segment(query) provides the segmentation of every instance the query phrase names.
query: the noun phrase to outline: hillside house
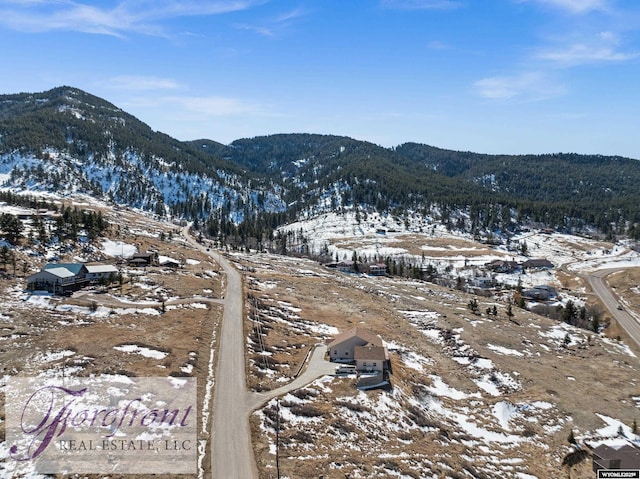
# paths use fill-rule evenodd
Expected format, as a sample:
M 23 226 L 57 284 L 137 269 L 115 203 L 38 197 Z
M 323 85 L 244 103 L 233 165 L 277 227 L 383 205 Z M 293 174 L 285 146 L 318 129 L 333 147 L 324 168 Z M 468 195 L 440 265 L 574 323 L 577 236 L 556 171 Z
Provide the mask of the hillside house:
M 547 285 L 539 285 L 541 286 L 536 286 L 530 289 L 526 289 L 522 291 L 523 298 L 533 300 L 544 301 L 548 300 L 557 296 L 557 291 L 554 287 Z
M 385 276 L 387 272 L 387 269 L 386 264 L 382 263 L 376 263 L 378 264 L 373 264 L 369 266 L 369 274 L 375 276 Z
M 546 259 L 531 259 L 522 263 L 521 265 L 523 269 L 536 269 L 540 270 L 545 269 L 550 269 L 554 268 L 553 263 Z
M 630 442 L 616 446 L 611 446 L 603 444 L 593 448 L 592 452 L 593 462 L 592 466 L 595 473 L 600 469 L 615 469 L 640 470 L 640 447 Z
M 132 256 L 128 261 L 129 264 L 133 266 L 143 267 L 150 266 L 156 266 L 159 264 L 158 255 L 157 253 L 151 252 L 152 253 L 146 252 L 148 253 L 137 253 Z
M 357 370 L 361 372 L 382 371 L 388 369 L 389 361 L 388 351 L 384 345 L 381 338 L 368 329 L 360 327 L 356 327 L 348 331 L 339 334 L 331 341 L 327 345 L 331 361 L 335 362 L 350 363 L 355 363 Z
M 87 271 L 87 279 L 91 282 L 98 282 L 104 280 L 111 280 L 117 276 L 119 272 L 117 268 L 112 265 L 108 265 L 98 264 L 96 265 L 86 265 Z
M 355 346 L 354 351 L 354 355 L 356 366 L 356 370 L 360 372 L 382 372 L 386 370 L 389 362 L 389 356 L 386 347 L 379 347 L 371 344 L 368 344 L 364 346 Z
M 489 276 L 479 276 L 471 278 L 470 283 L 472 287 L 483 289 L 489 289 L 494 286 L 495 282 L 494 278 Z
M 48 263 L 40 272 L 30 275 L 27 279 L 27 286 L 29 290 L 44 290 L 53 293 L 61 294 L 67 291 L 75 291 L 88 284 L 90 280 L 86 277 L 88 272 L 85 265 L 81 263 Z
M 494 260 L 485 264 L 485 268 L 489 270 L 493 271 L 497 273 L 512 273 L 518 270 L 520 266 L 516 261 L 498 260 Z
M 336 264 L 336 268 L 340 271 L 346 273 L 351 273 L 355 271 L 355 265 L 353 261 L 349 260 L 344 260 L 342 261 L 341 261 Z

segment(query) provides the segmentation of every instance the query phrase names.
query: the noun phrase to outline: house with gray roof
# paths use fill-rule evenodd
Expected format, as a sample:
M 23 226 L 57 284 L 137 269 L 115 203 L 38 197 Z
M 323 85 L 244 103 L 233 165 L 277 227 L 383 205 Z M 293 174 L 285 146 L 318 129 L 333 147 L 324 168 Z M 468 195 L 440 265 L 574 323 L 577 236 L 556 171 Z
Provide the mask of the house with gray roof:
M 87 277 L 87 269 L 85 265 L 81 263 L 48 263 L 40 272 L 30 275 L 27 279 L 27 288 L 32 291 L 37 290 L 42 290 L 54 293 L 61 294 L 68 291 L 75 291 L 88 284 L 89 280 Z

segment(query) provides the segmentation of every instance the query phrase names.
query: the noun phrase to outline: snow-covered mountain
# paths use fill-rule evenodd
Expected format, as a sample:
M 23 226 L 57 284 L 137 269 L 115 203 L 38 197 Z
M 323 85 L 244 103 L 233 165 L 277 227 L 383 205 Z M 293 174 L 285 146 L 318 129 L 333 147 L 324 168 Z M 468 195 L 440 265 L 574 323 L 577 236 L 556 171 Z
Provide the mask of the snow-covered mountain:
M 0 178 L 5 186 L 34 190 L 48 190 L 64 193 L 81 192 L 152 211 L 162 215 L 170 213 L 193 218 L 223 209 L 237 222 L 256 211 L 278 212 L 284 210 L 285 205 L 276 187 L 268 182 L 246 177 L 241 169 L 158 132 L 111 104 L 77 89 L 61 87 L 43 93 L 0 96 Z
M 326 213 L 352 211 L 364 215 L 373 213 L 388 214 L 405 219 L 415 215 L 479 237 L 513 231 L 524 222 L 568 232 L 584 231 L 640 238 L 640 161 L 625 158 L 567 154 L 509 156 L 450 151 L 413 143 L 387 148 L 341 136 L 305 134 L 282 134 L 237 140 L 227 145 L 204 139 L 184 143 L 157 131 L 107 101 L 72 87 L 59 87 L 46 92 L 0 95 L 0 186 L 65 193 L 79 192 L 158 213 L 201 221 L 212 235 L 222 231 L 240 238 L 270 236 L 277 226 Z

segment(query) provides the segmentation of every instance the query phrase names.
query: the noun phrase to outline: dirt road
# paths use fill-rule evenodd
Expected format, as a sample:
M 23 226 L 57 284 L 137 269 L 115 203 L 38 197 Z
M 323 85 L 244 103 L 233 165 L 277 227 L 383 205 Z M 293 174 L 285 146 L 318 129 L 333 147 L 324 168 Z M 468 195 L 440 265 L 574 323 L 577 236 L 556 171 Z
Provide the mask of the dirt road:
M 270 399 L 307 384 L 319 377 L 333 372 L 335 365 L 324 360 L 326 346 L 321 344 L 315 345 L 306 368 L 301 375 L 289 384 L 267 393 L 253 393 L 247 391 L 244 350 L 243 315 L 243 292 L 241 275 L 226 258 L 214 251 L 210 251 L 190 236 L 187 227 L 183 229 L 183 236 L 195 248 L 208 253 L 224 270 L 227 281 L 225 295 L 223 301 L 224 309 L 215 374 L 215 386 L 211 440 L 211 470 L 214 479 L 257 479 L 258 473 L 251 441 L 249 418 L 250 413 Z

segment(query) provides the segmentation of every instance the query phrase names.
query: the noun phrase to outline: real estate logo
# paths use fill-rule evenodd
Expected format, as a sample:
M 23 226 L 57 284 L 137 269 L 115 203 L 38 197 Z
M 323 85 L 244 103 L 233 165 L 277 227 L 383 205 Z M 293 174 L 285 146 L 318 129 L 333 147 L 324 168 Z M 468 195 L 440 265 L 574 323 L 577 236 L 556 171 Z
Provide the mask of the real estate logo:
M 192 474 L 196 472 L 197 447 L 197 416 L 196 399 L 197 383 L 195 378 L 131 378 L 124 376 L 100 376 L 100 377 L 57 380 L 42 378 L 10 378 L 7 384 L 6 405 L 6 439 L 9 450 L 10 467 L 17 475 L 31 471 L 46 474 L 69 473 L 108 473 L 137 474 L 141 473 Z

